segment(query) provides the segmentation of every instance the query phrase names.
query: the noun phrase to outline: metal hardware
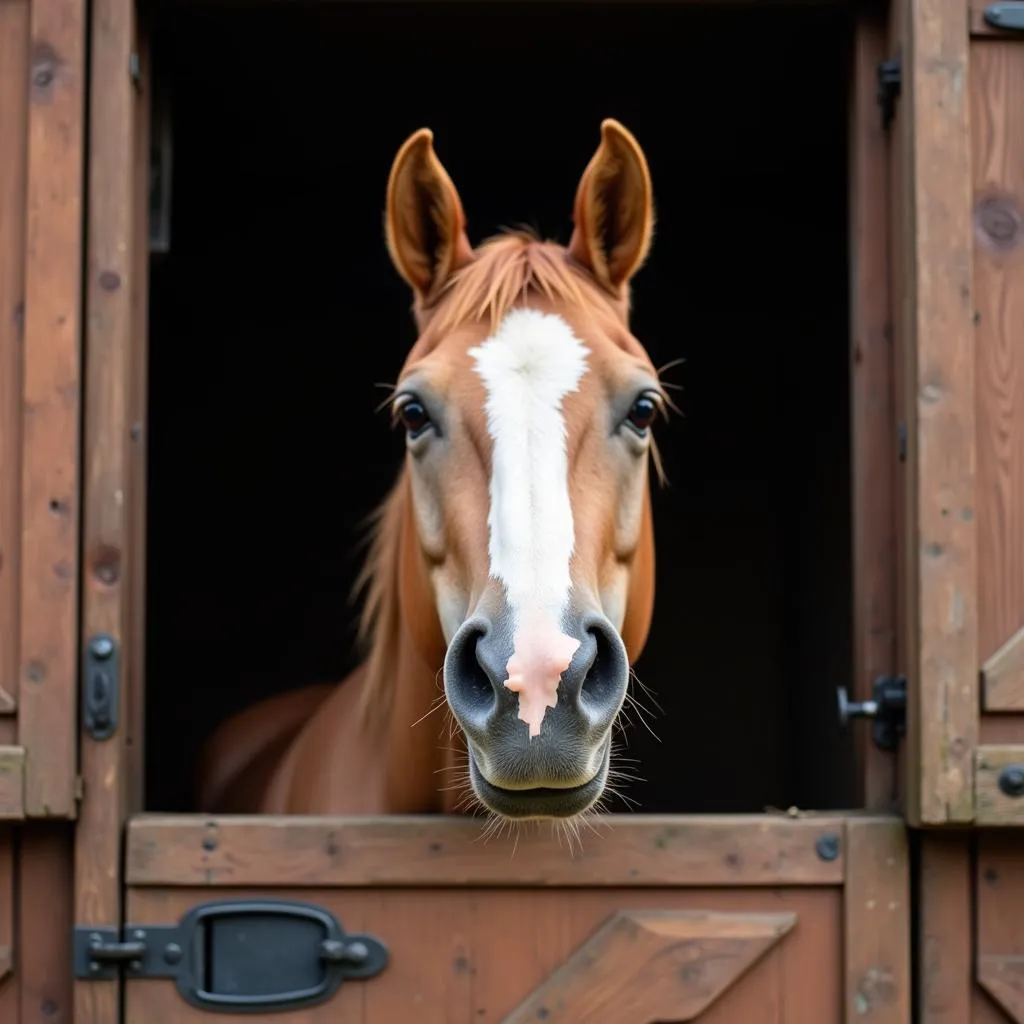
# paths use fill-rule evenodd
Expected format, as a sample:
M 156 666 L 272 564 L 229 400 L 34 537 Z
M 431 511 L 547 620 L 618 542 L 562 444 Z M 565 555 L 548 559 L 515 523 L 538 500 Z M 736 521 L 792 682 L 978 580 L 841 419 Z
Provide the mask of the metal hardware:
M 141 93 L 142 89 L 141 84 L 141 67 L 140 58 L 138 52 L 131 52 L 129 55 L 129 77 L 133 87 L 137 92 Z
M 998 785 L 1003 794 L 1012 798 L 1019 798 L 1024 796 L 1024 763 L 1005 766 L 1001 771 L 998 778 Z
M 82 681 L 82 726 L 93 740 L 102 741 L 115 735 L 118 725 L 120 664 L 120 654 L 116 641 L 107 634 L 99 634 L 90 638 L 85 647 Z
M 317 1005 L 329 999 L 345 981 L 371 979 L 388 965 L 389 950 L 377 937 L 365 934 L 346 934 L 335 916 L 323 908 L 300 902 L 228 900 L 197 905 L 172 926 L 126 925 L 120 934 L 112 928 L 76 927 L 74 935 L 75 978 L 102 980 L 116 977 L 121 968 L 126 979 L 173 979 L 180 995 L 192 1006 L 209 1012 L 238 1013 L 280 1012 Z
M 906 421 L 900 421 L 897 426 L 898 440 L 898 458 L 900 462 L 905 462 L 907 455 L 908 431 Z
M 882 112 L 882 123 L 884 128 L 888 128 L 894 118 L 896 102 L 901 95 L 902 81 L 902 69 L 900 56 L 882 61 L 877 65 L 876 76 L 877 85 L 876 98 Z
M 825 833 L 818 837 L 815 845 L 816 853 L 821 860 L 828 862 L 834 861 L 838 858 L 840 851 L 840 841 L 838 835 L 834 833 Z
M 984 18 L 985 22 L 995 28 L 1007 31 L 1024 31 L 1024 3 L 1019 0 L 1004 0 L 988 5 L 984 11 Z
M 839 725 L 844 732 L 851 718 L 867 718 L 872 720 L 873 741 L 878 748 L 888 751 L 895 750 L 905 731 L 906 703 L 906 679 L 902 676 L 895 677 L 881 676 L 874 681 L 872 699 L 860 702 L 853 702 L 849 700 L 846 688 L 841 686 L 837 688 Z

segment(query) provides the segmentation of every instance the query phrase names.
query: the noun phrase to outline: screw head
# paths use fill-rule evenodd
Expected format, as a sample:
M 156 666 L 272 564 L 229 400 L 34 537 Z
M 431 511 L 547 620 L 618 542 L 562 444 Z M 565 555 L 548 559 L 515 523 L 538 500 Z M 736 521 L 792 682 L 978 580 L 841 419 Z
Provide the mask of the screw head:
M 840 852 L 840 843 L 838 835 L 831 833 L 824 833 L 817 838 L 815 846 L 816 852 L 819 858 L 824 861 L 829 862 L 836 860 Z
M 96 637 L 90 643 L 90 651 L 93 656 L 100 660 L 105 660 L 111 657 L 113 653 L 114 647 L 112 640 L 108 637 Z
M 1024 765 L 1019 764 L 1005 766 L 1000 773 L 998 783 L 1000 790 L 1007 796 L 1014 798 L 1024 797 Z
M 177 964 L 181 962 L 183 955 L 182 947 L 177 943 L 171 942 L 165 946 L 163 953 L 163 957 L 166 963 L 171 964 Z

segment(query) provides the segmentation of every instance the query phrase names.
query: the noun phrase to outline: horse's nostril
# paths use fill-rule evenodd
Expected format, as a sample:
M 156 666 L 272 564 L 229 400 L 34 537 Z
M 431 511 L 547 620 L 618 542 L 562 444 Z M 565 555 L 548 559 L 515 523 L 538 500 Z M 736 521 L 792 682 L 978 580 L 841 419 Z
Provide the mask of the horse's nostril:
M 622 644 L 609 623 L 597 618 L 586 625 L 587 640 L 594 645 L 592 658 L 580 685 L 580 699 L 593 708 L 603 710 L 611 706 L 617 706 L 622 699 L 625 683 L 628 677 L 628 665 Z
M 485 626 L 471 621 L 463 625 L 453 640 L 446 659 L 445 682 L 448 698 L 461 714 L 473 717 L 485 716 L 493 710 L 497 697 L 494 683 L 483 663 L 481 644 L 487 633 Z

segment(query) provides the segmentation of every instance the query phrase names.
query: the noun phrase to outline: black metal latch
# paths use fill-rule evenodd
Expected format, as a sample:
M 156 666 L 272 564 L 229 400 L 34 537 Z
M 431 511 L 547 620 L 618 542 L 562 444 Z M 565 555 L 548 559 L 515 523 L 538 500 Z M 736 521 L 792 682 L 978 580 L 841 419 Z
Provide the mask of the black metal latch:
M 175 926 L 127 925 L 122 929 L 77 926 L 74 931 L 74 975 L 81 980 L 106 980 L 118 977 L 122 969 L 126 979 L 173 979 L 181 996 L 191 1005 L 207 1011 L 230 1013 L 278 1012 L 316 1005 L 329 999 L 345 981 L 368 979 L 380 973 L 388 965 L 388 948 L 373 935 L 347 934 L 332 913 L 320 907 L 298 902 L 241 900 L 205 903 L 191 909 Z
M 888 751 L 895 750 L 900 739 L 905 733 L 907 686 L 905 677 L 879 676 L 873 683 L 872 699 L 860 702 L 849 701 L 846 687 L 837 687 L 838 709 L 840 726 L 844 731 L 852 718 L 867 718 L 872 720 L 873 743 L 881 749 Z
M 83 727 L 92 739 L 99 741 L 108 739 L 115 734 L 118 726 L 120 659 L 118 647 L 114 638 L 105 634 L 98 634 L 90 638 L 85 647 L 82 672 L 82 719 Z
M 1019 0 L 1000 0 L 1002 1 L 990 4 L 984 9 L 984 20 L 992 27 L 1006 31 L 1017 31 L 1024 32 L 1024 3 Z
M 876 67 L 876 99 L 881 110 L 883 127 L 887 129 L 891 123 L 895 115 L 896 102 L 901 95 L 902 81 L 902 65 L 901 60 L 898 56 L 890 59 L 881 61 Z

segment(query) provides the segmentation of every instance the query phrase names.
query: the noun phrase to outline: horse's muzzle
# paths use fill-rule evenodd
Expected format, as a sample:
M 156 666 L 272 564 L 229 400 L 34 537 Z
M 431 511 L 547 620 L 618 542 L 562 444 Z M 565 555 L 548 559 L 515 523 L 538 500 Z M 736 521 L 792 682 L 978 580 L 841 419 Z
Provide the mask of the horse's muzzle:
M 505 685 L 514 642 L 511 614 L 503 607 L 498 615 L 476 614 L 463 623 L 450 643 L 444 665 L 445 692 L 453 714 L 465 734 L 470 755 L 470 778 L 475 794 L 485 806 L 506 817 L 570 817 L 591 807 L 602 795 L 607 779 L 611 729 L 625 699 L 629 670 L 625 647 L 611 623 L 600 613 L 589 612 L 565 616 L 561 629 L 579 643 L 552 696 L 554 706 L 544 708 L 539 733 L 534 736 L 521 718 L 520 695 Z

